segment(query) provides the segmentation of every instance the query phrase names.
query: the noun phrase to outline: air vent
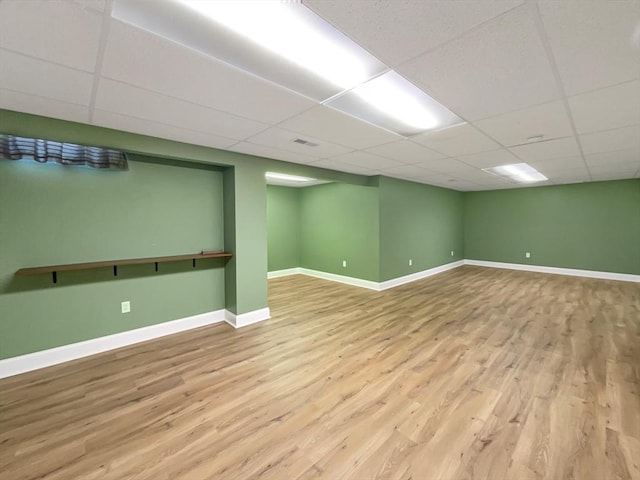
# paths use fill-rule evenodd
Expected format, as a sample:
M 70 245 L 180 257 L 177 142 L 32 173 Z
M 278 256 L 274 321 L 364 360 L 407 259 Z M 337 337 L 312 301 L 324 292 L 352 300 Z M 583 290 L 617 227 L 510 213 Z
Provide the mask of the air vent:
M 295 143 L 299 143 L 297 144 L 305 145 L 311 147 L 317 147 L 318 145 L 318 144 L 302 139 L 298 138 L 292 141 Z

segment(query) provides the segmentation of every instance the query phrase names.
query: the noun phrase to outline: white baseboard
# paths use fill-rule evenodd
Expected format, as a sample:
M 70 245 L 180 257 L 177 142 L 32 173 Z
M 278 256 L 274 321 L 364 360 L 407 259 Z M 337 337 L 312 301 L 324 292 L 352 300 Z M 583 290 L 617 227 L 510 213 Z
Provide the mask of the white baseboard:
M 298 267 L 289 269 L 270 272 L 268 274 L 268 278 L 275 278 L 297 274 L 301 274 L 314 277 L 369 289 L 376 291 L 381 291 L 431 276 L 463 265 L 465 261 L 461 260 L 447 264 L 382 282 L 377 282 L 346 276 L 304 268 Z
M 534 272 L 574 276 L 592 278 L 614 280 L 640 283 L 640 275 L 586 270 L 544 266 L 520 264 L 486 261 L 474 260 L 467 259 L 463 261 L 465 265 L 470 265 L 494 268 L 499 268 Z
M 464 264 L 464 260 L 458 260 L 460 261 L 453 262 L 425 270 L 379 283 L 379 290 L 384 290 L 415 281 L 435 275 L 461 266 Z
M 346 276 L 331 273 L 313 270 L 305 268 L 300 268 L 300 273 L 309 276 L 337 282 L 378 291 L 379 289 L 379 283 L 372 281 Z
M 45 350 L 0 360 L 0 378 L 4 378 L 81 358 L 153 339 L 188 330 L 225 321 L 225 310 L 218 310 L 184 318 L 105 336 Z
M 268 277 L 269 279 L 292 275 L 297 274 L 301 274 L 303 270 L 299 267 L 295 267 L 293 268 L 285 269 L 274 271 L 268 272 Z
M 265 308 L 241 314 L 236 314 L 225 309 L 225 320 L 227 323 L 235 328 L 239 328 L 253 324 L 270 318 L 270 308 Z

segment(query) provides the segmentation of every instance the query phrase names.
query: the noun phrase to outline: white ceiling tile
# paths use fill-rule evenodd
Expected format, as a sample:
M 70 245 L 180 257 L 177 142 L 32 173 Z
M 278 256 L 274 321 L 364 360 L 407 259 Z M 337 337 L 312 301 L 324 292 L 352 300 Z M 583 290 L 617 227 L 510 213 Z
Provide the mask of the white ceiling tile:
M 354 151 L 352 152 L 332 157 L 331 160 L 332 160 L 357 166 L 363 168 L 373 170 L 379 170 L 385 168 L 389 168 L 402 165 L 403 163 L 363 151 Z
M 367 148 L 397 140 L 399 136 L 387 131 L 368 124 L 342 113 L 324 106 L 320 105 L 281 123 L 280 127 L 299 133 L 323 139 L 337 144 L 359 149 Z
M 455 157 L 457 160 L 480 169 L 509 164 L 520 163 L 522 162 L 514 155 L 506 149 L 502 149 L 493 151 L 485 152 Z
M 538 142 L 512 147 L 509 150 L 519 158 L 525 162 L 543 161 L 552 159 L 579 156 L 580 152 L 578 145 L 574 137 L 567 137 L 558 139 Z
M 78 122 L 87 123 L 89 118 L 89 107 L 36 96 L 8 90 L 0 89 L 0 108 L 66 120 Z
M 95 110 L 92 123 L 99 126 L 145 135 L 153 136 L 192 144 L 218 148 L 227 148 L 236 143 L 237 140 L 200 132 L 160 123 L 151 120 L 136 118 L 111 112 L 100 110 Z
M 102 17 L 99 13 L 72 2 L 43 0 L 15 1 L 0 1 L 0 47 L 11 50 L 70 67 L 90 72 L 95 70 L 97 56 L 102 25 Z
M 624 166 L 634 170 L 640 169 L 640 149 L 634 149 L 630 150 L 622 150 L 610 152 L 605 152 L 586 155 L 585 159 L 591 171 L 598 170 L 605 170 L 609 168 Z
M 592 181 L 592 177 L 586 167 L 582 166 L 571 169 L 543 172 L 542 173 L 549 178 L 549 180 L 555 184 L 561 184 L 580 183 Z
M 448 156 L 455 156 L 493 150 L 500 148 L 501 146 L 469 124 L 464 124 L 437 131 L 423 134 L 413 137 L 412 140 Z
M 324 159 L 316 161 L 308 165 L 315 167 L 321 168 L 365 175 L 369 176 L 372 175 L 376 175 L 380 173 L 376 170 L 332 159 Z
M 571 169 L 555 170 L 541 169 L 540 172 L 548 178 L 552 183 L 572 183 L 587 182 L 592 180 L 591 172 L 583 165 L 582 167 L 576 167 Z
M 634 178 L 635 173 L 631 170 L 604 170 L 601 172 L 592 173 L 592 181 L 603 181 L 618 180 Z
M 555 100 L 560 97 L 556 82 L 528 5 L 523 5 L 485 23 L 452 42 L 402 65 L 398 70 L 411 80 L 425 87 L 435 95 L 437 99 L 461 117 L 472 121 Z
M 267 127 L 267 125 L 235 116 L 169 97 L 110 80 L 102 79 L 100 83 L 96 100 L 96 108 L 133 117 L 146 119 L 169 125 L 219 136 L 238 139 L 243 139 L 253 135 Z
M 473 176 L 478 173 L 479 169 L 459 161 L 455 159 L 448 159 L 448 162 L 442 162 L 435 168 L 432 170 L 438 173 L 448 175 L 454 178 L 463 178 L 466 176 Z
M 542 173 L 548 176 L 547 173 L 552 172 L 562 172 L 585 168 L 585 161 L 581 155 L 574 155 L 574 156 L 554 158 L 549 159 L 528 161 L 528 163 Z
M 241 71 L 224 63 L 150 33 L 114 20 L 110 32 L 109 40 L 105 53 L 102 70 L 103 76 L 163 94 L 266 123 L 277 123 L 308 109 L 318 103 L 276 85 Z
M 631 149 L 640 150 L 640 124 L 627 127 L 582 135 L 579 137 L 583 150 L 585 154 Z
M 524 145 L 529 137 L 543 135 L 546 140 L 574 135 L 566 110 L 562 101 L 556 101 L 519 110 L 476 122 L 474 125 L 500 143 L 505 146 Z
M 448 168 L 450 163 L 457 163 L 457 161 L 452 158 L 445 157 L 440 159 L 428 160 L 417 162 L 410 165 L 417 167 L 427 170 L 438 172 L 444 171 Z
M 248 138 L 247 141 L 252 143 L 288 151 L 301 154 L 305 156 L 312 156 L 317 159 L 347 153 L 353 149 L 322 140 L 315 137 L 300 134 L 277 127 L 272 127 L 254 136 Z M 317 144 L 317 146 L 309 146 L 294 142 L 297 139 L 302 139 Z
M 308 164 L 317 161 L 319 157 L 310 156 L 270 147 L 243 141 L 229 148 L 229 150 L 261 157 L 301 164 Z
M 100 13 L 104 12 L 106 0 L 71 0 L 85 9 L 91 9 L 96 11 Z
M 431 160 L 441 159 L 445 156 L 421 145 L 405 139 L 366 149 L 368 152 L 398 161 L 399 162 L 408 164 Z
M 84 105 L 89 105 L 94 75 L 25 56 L 0 49 L 0 88 L 6 89 L 75 104 Z
M 404 178 L 413 178 L 422 177 L 431 172 L 430 171 L 415 165 L 402 165 L 398 166 L 390 167 L 381 169 L 382 175 L 395 176 L 401 176 Z
M 640 2 L 635 0 L 597 1 L 570 0 L 539 0 L 538 4 L 545 28 L 567 95 L 571 95 L 640 78 L 640 53 L 631 39 L 633 32 L 637 29 L 640 16 Z
M 573 174 L 575 175 L 556 176 L 550 180 L 555 184 L 568 184 L 585 183 L 593 181 L 590 175 L 586 174 Z
M 568 100 L 578 134 L 623 127 L 640 123 L 640 81 L 634 81 L 571 97 Z
M 455 38 L 470 29 L 523 3 L 523 0 L 488 0 L 469 2 L 453 2 L 449 0 L 410 0 L 390 2 L 365 0 L 358 0 L 346 2 L 342 0 L 304 0 L 303 3 L 366 48 L 390 66 L 394 66 Z

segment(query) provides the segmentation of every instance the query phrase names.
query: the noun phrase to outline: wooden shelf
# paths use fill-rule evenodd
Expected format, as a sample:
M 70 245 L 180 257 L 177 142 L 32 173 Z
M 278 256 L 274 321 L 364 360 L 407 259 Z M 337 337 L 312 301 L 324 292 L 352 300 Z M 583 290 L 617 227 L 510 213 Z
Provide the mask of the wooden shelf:
M 204 251 L 199 253 L 168 256 L 140 258 L 114 260 L 71 264 L 44 266 L 36 267 L 22 268 L 16 271 L 15 275 L 21 276 L 48 273 L 52 273 L 54 283 L 57 283 L 57 272 L 68 271 L 94 269 L 108 267 L 113 267 L 114 271 L 114 275 L 117 275 L 117 267 L 126 265 L 147 264 L 155 263 L 156 272 L 158 269 L 158 263 L 174 262 L 179 261 L 191 260 L 194 267 L 196 260 L 205 259 L 227 257 L 232 257 L 233 253 L 219 251 L 213 252 L 208 252 Z

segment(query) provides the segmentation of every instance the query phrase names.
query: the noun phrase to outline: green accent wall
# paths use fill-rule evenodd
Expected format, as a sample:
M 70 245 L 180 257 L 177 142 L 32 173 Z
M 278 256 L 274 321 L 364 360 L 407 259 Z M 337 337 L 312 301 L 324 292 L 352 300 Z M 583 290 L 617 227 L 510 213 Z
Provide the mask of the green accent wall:
M 378 282 L 410 274 L 465 258 L 481 260 L 640 274 L 640 179 L 631 180 L 465 193 L 384 177 L 365 177 L 27 114 L 0 110 L 0 132 L 119 149 L 132 153 L 130 172 L 118 172 L 0 160 L 0 359 L 224 308 L 239 315 L 267 307 L 267 272 L 296 266 Z M 234 252 L 234 258 L 200 261 L 194 270 L 189 262 L 162 264 L 157 274 L 150 265 L 122 267 L 115 279 L 110 269 L 60 273 L 57 286 L 52 284 L 50 275 L 15 277 L 14 272 L 20 267 L 131 257 L 166 255 L 219 248 Z M 300 189 L 265 186 L 266 170 L 320 178 L 336 182 Z M 120 314 L 120 301 L 132 301 L 130 314 Z
M 640 274 L 640 179 L 480 192 L 467 192 L 464 196 L 464 245 L 467 259 L 570 268 L 632 274 Z M 531 252 L 531 259 L 524 258 L 527 251 Z
M 380 214 L 380 281 L 396 278 L 464 259 L 463 244 L 463 193 L 447 189 L 381 176 L 379 180 Z
M 40 164 L 27 160 L 14 161 L 0 160 L 0 345 L 0 358 L 10 357 L 224 308 L 224 259 L 203 260 L 193 269 L 190 261 L 161 264 L 156 274 L 153 264 L 119 267 L 118 276 L 114 278 L 112 268 L 58 273 L 58 284 L 53 284 L 51 274 L 15 277 L 13 272 L 23 267 L 181 254 L 223 248 L 223 173 L 209 169 L 179 167 L 154 163 L 134 155 L 128 171 L 107 171 L 84 167 L 64 167 L 57 164 Z M 131 301 L 131 313 L 120 313 L 120 301 Z
M 463 259 L 463 194 L 455 191 L 386 177 L 377 177 L 374 185 L 368 187 L 337 183 L 303 188 L 268 186 L 269 271 L 300 267 L 378 282 L 399 277 Z M 347 260 L 347 267 L 342 267 L 342 260 Z
M 267 234 L 268 256 L 268 272 L 293 268 L 300 266 L 300 191 L 303 189 L 279 186 L 267 185 Z
M 379 239 L 378 192 L 376 187 L 359 186 L 340 183 L 332 183 L 302 188 L 300 194 L 301 267 L 378 282 L 379 270 Z M 342 267 L 342 260 L 347 260 L 347 267 Z

